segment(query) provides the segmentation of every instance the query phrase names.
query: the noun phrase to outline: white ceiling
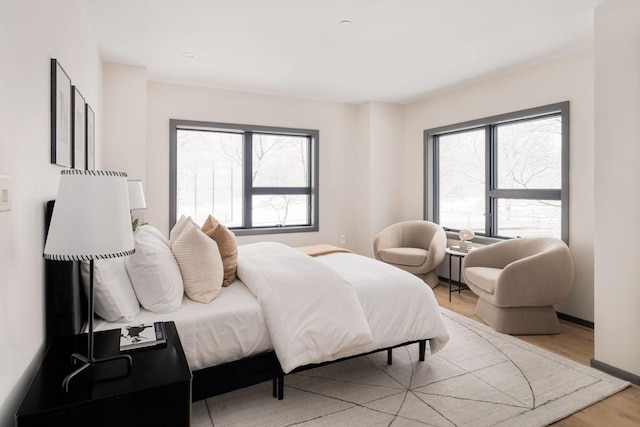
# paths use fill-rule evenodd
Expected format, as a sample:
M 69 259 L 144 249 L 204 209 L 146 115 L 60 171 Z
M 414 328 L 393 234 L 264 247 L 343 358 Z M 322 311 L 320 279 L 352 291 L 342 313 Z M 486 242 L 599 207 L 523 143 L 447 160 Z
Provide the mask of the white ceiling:
M 145 66 L 150 80 L 340 102 L 358 102 L 373 101 L 406 103 L 446 89 L 591 47 L 593 42 L 593 10 L 602 0 L 552 0 L 336 1 L 264 1 L 82 0 L 105 61 Z M 182 52 L 192 52 L 196 57 L 187 59 Z M 350 20 L 352 24 L 338 24 L 343 20 Z

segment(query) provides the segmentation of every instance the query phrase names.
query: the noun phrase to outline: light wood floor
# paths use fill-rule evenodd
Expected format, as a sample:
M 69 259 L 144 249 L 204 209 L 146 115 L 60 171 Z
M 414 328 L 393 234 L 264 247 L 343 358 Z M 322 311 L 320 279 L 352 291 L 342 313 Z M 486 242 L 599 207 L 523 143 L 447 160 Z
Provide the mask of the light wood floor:
M 603 427 L 607 426 L 624 427 L 640 427 L 640 387 L 633 385 L 624 390 L 552 425 L 566 427 Z M 561 319 L 562 333 L 557 335 L 519 336 L 518 338 L 567 358 L 588 366 L 594 353 L 594 335 L 593 330 Z M 477 298 L 470 290 L 452 294 L 452 301 L 448 302 L 448 285 L 441 284 L 434 289 L 437 300 L 441 306 L 477 321 L 482 322 L 474 313 Z

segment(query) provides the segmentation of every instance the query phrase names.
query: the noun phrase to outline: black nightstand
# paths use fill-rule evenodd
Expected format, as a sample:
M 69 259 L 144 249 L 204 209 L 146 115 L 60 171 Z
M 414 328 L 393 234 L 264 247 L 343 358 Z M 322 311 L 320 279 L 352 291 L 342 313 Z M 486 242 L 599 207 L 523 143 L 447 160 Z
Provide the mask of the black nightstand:
M 16 427 L 39 426 L 163 426 L 189 426 L 191 406 L 191 373 L 173 322 L 166 322 L 167 347 L 142 349 L 129 353 L 133 360 L 131 370 L 127 374 L 127 363 L 121 360 L 96 365 L 91 373 L 82 374 L 71 381 L 69 393 L 62 389 L 62 379 L 73 370 L 70 357 L 73 352 L 86 353 L 87 334 L 65 337 L 55 340 L 49 348 L 41 365 L 16 415 Z M 100 331 L 95 334 L 95 357 L 100 358 L 119 354 L 119 330 Z

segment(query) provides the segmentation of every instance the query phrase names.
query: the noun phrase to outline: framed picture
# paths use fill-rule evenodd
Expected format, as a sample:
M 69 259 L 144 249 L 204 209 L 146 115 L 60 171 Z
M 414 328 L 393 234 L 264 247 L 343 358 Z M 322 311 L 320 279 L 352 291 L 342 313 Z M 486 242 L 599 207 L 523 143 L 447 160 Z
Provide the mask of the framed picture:
M 67 167 L 72 167 L 72 143 L 71 120 L 72 115 L 71 104 L 72 100 L 71 91 L 71 80 L 57 60 L 52 58 L 51 61 L 51 163 Z
M 86 137 L 85 139 L 86 143 L 86 148 L 85 152 L 86 160 L 86 170 L 95 170 L 95 115 L 89 104 L 85 104 L 85 111 L 86 127 L 85 125 Z
M 85 100 L 75 85 L 72 89 L 73 96 L 72 101 L 72 109 L 73 113 L 72 118 L 72 135 L 73 159 L 73 168 L 84 170 L 86 163 L 85 149 L 86 147 L 86 127 L 87 125 L 85 117 L 86 111 Z

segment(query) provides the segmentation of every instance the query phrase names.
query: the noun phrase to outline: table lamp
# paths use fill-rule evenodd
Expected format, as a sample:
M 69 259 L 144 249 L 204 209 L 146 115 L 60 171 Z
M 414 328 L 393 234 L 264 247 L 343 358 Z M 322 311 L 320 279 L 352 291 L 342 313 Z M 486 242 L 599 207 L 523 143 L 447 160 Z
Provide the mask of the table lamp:
M 141 180 L 129 180 L 127 181 L 129 200 L 129 207 L 130 211 L 142 209 L 146 209 L 146 205 L 142 182 Z M 133 218 L 133 214 L 131 214 L 131 220 L 132 230 L 135 231 L 139 224 L 139 218 Z
M 106 259 L 126 256 L 134 253 L 134 244 L 130 222 L 129 201 L 126 174 L 118 172 L 70 169 L 61 171 L 61 177 L 44 251 L 44 258 L 55 261 L 90 261 L 90 270 L 88 305 L 88 347 L 86 356 L 76 353 L 72 354 L 72 361 L 83 362 L 80 366 L 64 378 L 62 386 L 68 391 L 70 381 L 82 371 L 99 363 L 125 358 L 131 368 L 132 359 L 128 354 L 98 359 L 94 357 L 93 311 L 94 307 L 93 276 L 95 259 Z

